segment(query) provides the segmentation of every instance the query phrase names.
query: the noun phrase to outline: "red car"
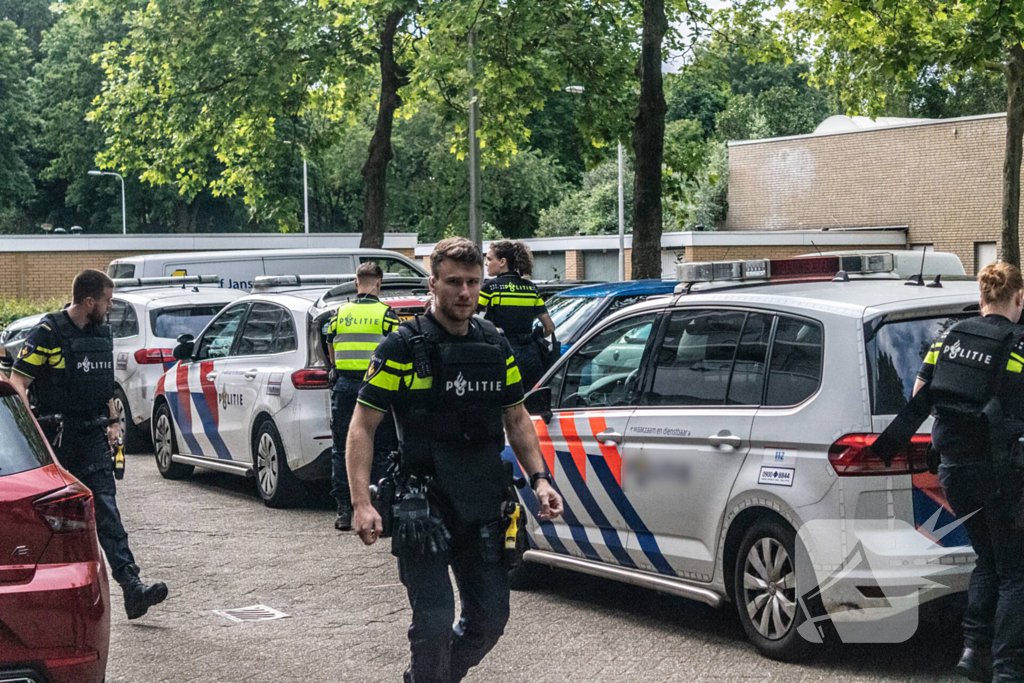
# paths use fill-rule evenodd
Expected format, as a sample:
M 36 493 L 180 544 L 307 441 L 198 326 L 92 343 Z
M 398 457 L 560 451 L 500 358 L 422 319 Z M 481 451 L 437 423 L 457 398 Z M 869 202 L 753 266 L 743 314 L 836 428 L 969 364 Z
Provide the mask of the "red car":
M 47 442 L 27 407 L 7 381 L 0 377 L 0 683 L 101 683 L 105 676 L 110 630 L 110 603 L 106 567 L 97 541 L 92 493 L 57 463 Z

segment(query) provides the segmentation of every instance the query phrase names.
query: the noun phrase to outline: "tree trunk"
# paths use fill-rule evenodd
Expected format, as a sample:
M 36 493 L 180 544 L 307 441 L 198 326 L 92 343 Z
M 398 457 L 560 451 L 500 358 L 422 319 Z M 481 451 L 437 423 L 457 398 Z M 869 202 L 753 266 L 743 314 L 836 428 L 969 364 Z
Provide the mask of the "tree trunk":
M 393 156 L 391 143 L 394 111 L 403 104 L 397 90 L 408 83 L 408 72 L 396 62 L 394 52 L 394 39 L 398 28 L 405 15 L 404 10 L 394 10 L 387 15 L 380 33 L 381 46 L 380 51 L 381 89 L 378 116 L 375 131 L 370 141 L 368 158 L 361 171 L 365 181 L 365 198 L 363 228 L 360 247 L 377 248 L 382 247 L 386 226 L 386 175 L 388 165 Z
M 1009 51 L 1006 71 L 1007 89 L 1006 138 L 1003 175 L 1002 228 L 1002 260 L 1020 267 L 1019 226 L 1022 155 L 1024 157 L 1024 47 L 1017 43 Z
M 631 275 L 633 279 L 661 278 L 662 195 L 661 188 L 666 106 L 663 88 L 662 70 L 662 42 L 668 27 L 663 0 L 644 0 L 641 57 L 636 72 L 641 84 L 637 111 L 634 121 L 633 143 L 635 155 L 633 238 Z

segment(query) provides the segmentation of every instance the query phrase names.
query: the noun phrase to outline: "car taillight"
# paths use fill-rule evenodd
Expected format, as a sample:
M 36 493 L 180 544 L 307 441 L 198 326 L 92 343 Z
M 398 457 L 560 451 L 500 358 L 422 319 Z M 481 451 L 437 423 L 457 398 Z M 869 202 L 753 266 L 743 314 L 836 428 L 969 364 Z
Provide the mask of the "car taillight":
M 140 365 L 161 364 L 175 361 L 172 349 L 160 349 L 140 349 L 135 352 L 134 356 L 136 363 Z
M 879 434 L 847 434 L 830 446 L 828 458 L 838 476 L 870 476 L 900 474 L 913 474 L 927 471 L 927 451 L 931 441 L 930 434 L 917 434 L 912 437 L 911 443 L 896 453 L 891 464 L 887 466 L 869 447 L 878 438 Z
M 33 507 L 54 533 L 71 533 L 92 531 L 95 527 L 95 517 L 92 491 L 77 481 L 71 485 L 33 501 Z
M 300 390 L 313 389 L 326 389 L 330 388 L 329 372 L 324 369 L 302 369 L 292 373 L 291 378 L 292 383 L 295 388 Z

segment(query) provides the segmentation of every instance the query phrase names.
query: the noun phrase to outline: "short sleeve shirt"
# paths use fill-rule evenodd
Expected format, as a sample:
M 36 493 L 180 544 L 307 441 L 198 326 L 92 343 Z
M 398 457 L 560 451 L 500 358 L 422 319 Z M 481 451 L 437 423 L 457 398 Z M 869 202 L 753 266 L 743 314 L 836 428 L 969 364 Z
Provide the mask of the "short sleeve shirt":
M 359 392 L 358 401 L 371 408 L 384 412 L 394 407 L 398 410 L 415 405 L 419 401 L 430 401 L 433 397 L 431 377 L 422 378 L 414 370 L 412 353 L 403 337 L 393 333 L 383 340 L 375 352 Z M 502 406 L 508 408 L 520 403 L 525 399 L 520 373 L 508 342 L 502 337 L 503 355 L 506 359 L 506 381 L 502 390 Z M 448 336 L 447 342 L 456 343 L 482 340 L 482 333 L 478 323 L 472 323 L 471 332 L 463 337 Z
M 31 379 L 35 380 L 44 375 L 51 376 L 52 371 L 63 371 L 65 367 L 64 355 L 59 336 L 46 319 L 30 331 L 13 366 L 13 370 Z
M 508 334 L 515 335 L 531 334 L 534 319 L 547 312 L 546 306 L 533 282 L 514 273 L 503 273 L 497 277 L 486 281 L 481 287 L 478 303 L 478 310 L 485 312 L 485 318 Z

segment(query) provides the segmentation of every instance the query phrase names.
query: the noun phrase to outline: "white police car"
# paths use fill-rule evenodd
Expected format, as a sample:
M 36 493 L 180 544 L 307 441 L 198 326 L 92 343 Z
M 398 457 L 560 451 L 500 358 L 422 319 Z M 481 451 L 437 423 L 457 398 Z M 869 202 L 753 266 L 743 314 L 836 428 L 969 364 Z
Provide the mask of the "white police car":
M 352 276 L 271 276 L 255 279 L 253 293 L 226 307 L 194 340 L 180 346 L 174 353 L 182 360 L 162 376 L 158 384 L 152 431 L 157 465 L 164 478 L 187 478 L 197 466 L 255 478 L 262 498 L 269 507 L 287 507 L 301 492 L 303 482 L 329 479 L 331 472 L 330 384 L 326 328 L 338 307 L 356 295 Z M 402 318 L 422 311 L 426 292 L 425 278 L 385 278 L 382 297 Z
M 171 352 L 181 334 L 196 335 L 228 303 L 241 297 L 244 293 L 220 288 L 216 276 L 195 277 L 137 278 L 115 280 L 115 290 L 108 320 L 114 339 L 115 379 L 115 404 L 121 423 L 127 451 L 142 449 L 147 438 L 157 384 L 164 372 L 175 362 Z
M 811 642 L 838 638 L 845 642 L 903 641 L 913 633 L 919 604 L 964 590 L 975 558 L 936 481 L 924 466 L 930 422 L 889 467 L 865 450 L 907 401 L 928 345 L 956 320 L 978 314 L 978 285 L 964 277 L 929 283 L 931 272 L 906 284 L 897 275 L 907 270 L 907 254 L 876 254 L 680 265 L 676 295 L 626 307 L 587 332 L 526 397 L 547 466 L 566 504 L 559 520 L 538 521 L 536 500 L 528 487 L 522 491 L 531 546 L 513 580 L 523 582 L 532 563 L 551 565 L 640 585 L 718 605 L 734 602 L 749 639 L 770 658 L 791 659 L 805 654 Z

